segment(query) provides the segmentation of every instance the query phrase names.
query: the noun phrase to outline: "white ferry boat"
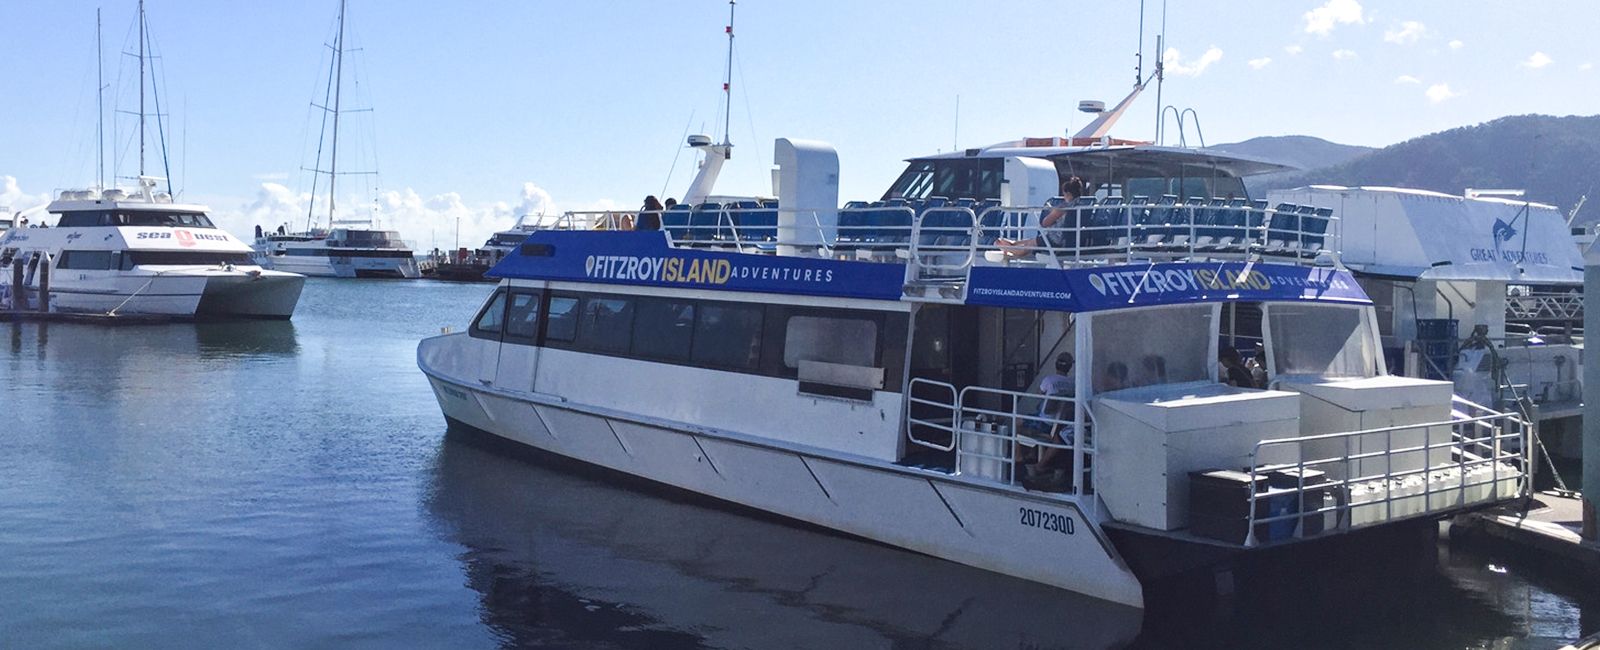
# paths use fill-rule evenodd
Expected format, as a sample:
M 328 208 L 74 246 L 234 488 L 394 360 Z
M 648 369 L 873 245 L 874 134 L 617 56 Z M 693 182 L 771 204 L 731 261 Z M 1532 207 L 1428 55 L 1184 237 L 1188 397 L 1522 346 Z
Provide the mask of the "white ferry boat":
M 250 247 L 210 222 L 204 205 L 175 203 L 167 193 L 155 191 L 156 179 L 145 177 L 135 195 L 118 189 L 65 191 L 45 209 L 59 217 L 53 227 L 15 228 L 0 236 L 0 295 L 10 308 L 101 315 L 142 315 L 181 318 L 291 318 L 305 279 L 297 274 L 264 270 L 250 258 Z
M 1524 496 L 1529 489 L 1531 429 L 1523 419 L 1458 398 L 1449 382 L 1390 375 L 1372 299 L 1339 260 L 1339 216 L 1330 207 L 1251 200 L 1238 177 L 1277 166 L 1241 157 L 1098 138 L 1035 138 L 915 160 L 879 201 L 838 205 L 838 156 L 824 143 L 778 140 L 773 205 L 701 204 L 662 214 L 663 232 L 595 231 L 589 223 L 615 214 L 569 215 L 560 228 L 537 231 L 490 272 L 502 280 L 464 332 L 422 340 L 417 357 L 449 424 L 696 493 L 935 556 L 1141 608 L 1153 582 L 1287 554 L 1314 560 L 1351 547 L 1374 557 L 1398 550 L 1381 531 L 1432 534 L 1437 519 Z M 1240 378 L 1233 353 L 1257 344 L 1265 381 Z M 1050 197 L 1073 175 L 1090 181 L 1091 192 L 1071 203 Z

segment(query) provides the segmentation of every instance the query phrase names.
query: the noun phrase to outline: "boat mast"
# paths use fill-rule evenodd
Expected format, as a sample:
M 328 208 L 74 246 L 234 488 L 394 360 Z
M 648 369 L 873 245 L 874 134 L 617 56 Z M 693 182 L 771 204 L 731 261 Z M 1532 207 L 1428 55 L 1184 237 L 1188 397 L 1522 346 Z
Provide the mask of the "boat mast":
M 144 5 L 144 0 L 139 0 L 138 7 L 139 41 L 139 82 L 140 86 L 139 99 L 139 169 L 138 176 L 143 177 L 145 173 L 145 83 L 145 51 L 146 29 Z
M 103 93 L 105 88 L 103 80 L 103 59 L 101 25 L 101 10 L 97 7 L 96 14 L 96 41 L 97 63 L 97 181 L 98 189 L 104 190 L 104 122 Z
M 731 80 L 733 60 L 734 36 L 733 26 L 734 20 L 735 0 L 729 0 L 730 10 L 730 15 L 726 31 L 728 39 L 727 61 L 725 75 L 725 82 L 723 88 L 725 96 L 724 125 L 724 138 L 722 143 L 725 147 L 731 144 L 729 135 L 731 127 Z M 731 159 L 731 148 L 727 155 Z
M 338 29 L 334 49 L 334 91 L 332 137 L 329 171 L 329 230 L 332 230 L 335 213 L 336 198 L 335 191 L 337 172 L 338 135 L 340 114 L 341 99 L 343 40 L 345 24 L 346 0 L 340 0 L 340 8 L 338 20 Z

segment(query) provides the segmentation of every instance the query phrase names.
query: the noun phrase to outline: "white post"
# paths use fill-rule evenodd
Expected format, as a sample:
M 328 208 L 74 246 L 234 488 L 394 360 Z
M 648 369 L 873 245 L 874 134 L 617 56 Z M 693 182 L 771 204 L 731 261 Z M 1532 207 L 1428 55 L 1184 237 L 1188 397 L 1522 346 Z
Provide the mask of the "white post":
M 1590 540 L 1600 540 L 1600 533 L 1596 510 L 1600 503 L 1600 362 L 1593 359 L 1583 364 L 1582 471 L 1580 489 L 1583 495 L 1584 523 L 1583 536 Z M 1600 332 L 1600 309 L 1588 307 L 1590 302 L 1600 306 L 1600 250 L 1592 244 L 1585 252 L 1584 303 L 1584 332 Z

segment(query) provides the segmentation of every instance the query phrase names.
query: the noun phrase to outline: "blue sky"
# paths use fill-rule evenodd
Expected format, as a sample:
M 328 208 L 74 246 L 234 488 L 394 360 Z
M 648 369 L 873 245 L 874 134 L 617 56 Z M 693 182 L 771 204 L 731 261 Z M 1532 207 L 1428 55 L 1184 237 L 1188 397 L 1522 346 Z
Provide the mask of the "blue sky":
M 544 2 L 491 0 L 452 2 L 349 0 L 359 86 L 352 102 L 375 110 L 352 118 L 347 150 L 377 151 L 378 186 L 346 180 L 341 202 L 378 205 L 381 219 L 421 246 L 450 245 L 458 217 L 464 242 L 474 245 L 522 210 L 636 206 L 644 194 L 659 194 L 678 155 L 666 195 L 682 194 L 695 162 L 680 146 L 685 129 L 719 134 L 726 0 Z M 842 198 L 874 198 L 900 172 L 903 157 L 1030 136 L 1063 135 L 1085 124 L 1078 99 L 1119 100 L 1132 86 L 1139 14 L 1137 2 L 740 1 L 731 135 L 737 149 L 718 189 L 731 193 L 767 193 L 774 137 L 827 140 L 841 153 Z M 1600 110 L 1599 10 L 1591 0 L 1508 2 L 1318 0 L 1211 3 L 1171 1 L 1166 16 L 1168 74 L 1161 103 L 1197 110 L 1207 143 L 1295 133 L 1374 147 L 1514 113 L 1591 114 Z M 176 181 L 187 199 L 209 203 L 224 226 L 244 235 L 252 225 L 304 219 L 313 111 L 337 5 L 336 0 L 148 0 L 149 20 L 161 54 Z M 134 1 L 0 0 L 0 57 L 13 63 L 0 88 L 0 205 L 28 208 L 56 189 L 94 181 L 94 12 L 103 8 L 108 83 L 132 88 L 120 49 L 130 46 Z M 1126 138 L 1153 138 L 1157 105 L 1153 90 L 1141 98 L 1113 135 Z M 1145 60 L 1153 64 L 1162 4 L 1147 2 Z M 345 169 L 373 165 L 341 156 Z

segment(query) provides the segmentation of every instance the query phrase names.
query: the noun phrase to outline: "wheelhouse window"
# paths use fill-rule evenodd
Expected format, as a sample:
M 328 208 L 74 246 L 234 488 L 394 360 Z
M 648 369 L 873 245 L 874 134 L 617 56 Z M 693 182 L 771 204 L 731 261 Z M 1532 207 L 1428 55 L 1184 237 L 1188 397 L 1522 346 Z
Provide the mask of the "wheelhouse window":
M 514 291 L 510 296 L 506 319 L 504 335 L 508 339 L 518 339 L 530 343 L 535 342 L 538 334 L 541 296 L 537 292 L 523 291 Z
M 188 212 L 170 212 L 155 210 L 99 210 L 97 211 L 77 211 L 61 213 L 56 227 L 140 226 L 145 227 L 165 227 L 216 228 L 205 214 Z
M 1212 305 L 1189 305 L 1185 306 L 1135 309 L 1095 313 L 1091 318 L 1092 362 L 1091 379 L 1094 393 L 1100 393 L 1138 386 L 1214 380 L 1213 372 L 1216 362 L 1211 356 L 1211 345 L 1216 334 Z
M 884 196 L 884 200 L 900 198 L 914 200 L 937 196 L 952 199 L 964 198 L 977 200 L 998 199 L 1003 171 L 1003 160 L 998 158 L 963 158 L 959 159 L 937 159 L 912 161 L 907 169 L 895 182 Z
M 507 291 L 501 290 L 496 292 L 491 300 L 480 313 L 469 331 L 470 335 L 481 338 L 499 339 L 503 331 L 505 320 L 507 297 Z
M 1377 354 L 1364 308 L 1352 306 L 1276 303 L 1266 305 L 1274 375 L 1306 375 L 1322 377 L 1368 377 L 1377 375 Z

